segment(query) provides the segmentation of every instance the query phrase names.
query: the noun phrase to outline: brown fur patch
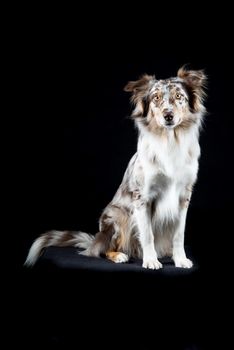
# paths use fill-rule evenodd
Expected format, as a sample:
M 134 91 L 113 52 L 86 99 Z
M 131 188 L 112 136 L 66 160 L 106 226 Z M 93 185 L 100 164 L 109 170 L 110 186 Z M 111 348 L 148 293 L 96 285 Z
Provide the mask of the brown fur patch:
M 107 250 L 110 245 L 111 240 L 115 232 L 113 221 L 112 217 L 108 215 L 105 213 L 103 213 L 100 219 L 100 232 L 97 233 L 95 239 L 95 243 L 96 245 L 101 244 L 99 245 L 103 248 L 102 249 L 101 253 L 105 254 Z
M 104 213 L 102 216 L 100 223 L 100 232 L 99 234 L 101 238 L 105 242 L 108 247 L 105 251 L 106 252 L 108 248 L 112 251 L 123 251 L 126 244 L 127 237 L 126 233 L 128 229 L 129 215 L 129 209 L 127 212 L 124 207 L 120 207 L 116 205 L 112 204 L 108 209 L 108 214 Z
M 74 236 L 72 231 L 64 231 L 59 235 L 55 234 L 54 231 L 50 231 L 44 235 L 45 239 L 45 246 L 47 246 L 51 244 L 53 241 L 53 245 L 59 246 L 62 247 L 66 246 L 70 246 L 74 240 Z
M 198 112 L 203 108 L 202 103 L 206 95 L 205 90 L 206 86 L 207 78 L 203 70 L 196 70 L 198 71 L 190 70 L 186 70 L 185 67 L 181 67 L 177 73 L 178 77 L 182 79 L 183 81 L 183 85 L 188 94 L 189 98 L 189 102 L 190 108 L 192 112 Z
M 106 257 L 110 260 L 113 260 L 111 261 L 116 262 L 118 257 L 120 253 L 121 252 L 118 252 L 110 251 L 106 253 Z
M 72 231 L 64 231 L 64 233 L 61 238 L 61 243 L 63 243 L 74 238 Z
M 117 238 L 115 244 L 116 242 L 116 250 L 123 250 L 126 243 L 126 233 L 128 229 L 128 225 L 129 217 L 127 214 L 128 213 L 124 213 L 120 218 L 119 216 L 118 225 L 119 230 Z
M 190 116 L 182 120 L 182 121 L 178 127 L 176 128 L 180 129 L 184 129 L 183 130 L 189 129 L 192 125 L 196 123 L 197 121 L 196 117 L 194 115 L 190 115 Z
M 158 134 L 160 134 L 162 130 L 162 129 L 157 123 L 156 119 L 155 119 L 153 114 L 151 110 L 151 112 L 149 118 L 148 126 L 148 130 L 153 133 Z
M 145 74 L 139 80 L 135 81 L 131 81 L 125 86 L 124 91 L 133 93 L 132 94 L 131 100 L 135 105 L 139 104 L 140 107 L 141 105 L 141 110 L 138 110 L 135 114 L 131 114 L 133 118 L 143 118 L 147 116 L 149 108 L 150 101 L 149 100 L 148 95 L 150 87 L 155 83 L 155 76 L 153 76 Z
M 124 87 L 124 91 L 128 92 L 132 92 L 135 94 L 139 92 L 141 92 L 147 90 L 150 82 L 153 80 L 155 80 L 155 76 L 151 76 L 146 74 L 144 74 L 140 79 L 136 81 L 132 81 L 128 82 L 126 86 Z

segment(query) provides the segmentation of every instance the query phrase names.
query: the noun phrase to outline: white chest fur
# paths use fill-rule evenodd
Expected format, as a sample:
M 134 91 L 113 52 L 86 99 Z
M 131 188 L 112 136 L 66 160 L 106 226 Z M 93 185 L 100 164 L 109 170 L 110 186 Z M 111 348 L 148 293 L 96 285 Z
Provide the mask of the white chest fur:
M 146 199 L 157 199 L 157 215 L 163 219 L 172 219 L 178 215 L 180 197 L 184 194 L 186 188 L 194 183 L 197 177 L 198 165 L 198 158 L 200 154 L 200 148 L 198 142 L 198 133 L 193 130 L 188 133 L 175 136 L 174 131 L 169 129 L 167 135 L 158 137 L 149 133 L 145 133 L 139 138 L 138 151 L 139 159 L 143 168 L 144 176 L 144 185 L 143 194 Z

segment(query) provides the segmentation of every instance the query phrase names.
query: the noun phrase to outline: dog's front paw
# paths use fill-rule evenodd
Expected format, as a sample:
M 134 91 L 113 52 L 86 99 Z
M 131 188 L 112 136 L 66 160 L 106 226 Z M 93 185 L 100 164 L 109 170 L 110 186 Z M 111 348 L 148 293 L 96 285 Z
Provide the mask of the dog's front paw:
M 154 269 L 158 269 L 162 268 L 162 264 L 159 262 L 157 258 L 152 258 L 154 259 L 150 258 L 148 258 L 143 259 L 143 268 Z
M 174 257 L 175 266 L 181 268 L 192 268 L 193 264 L 193 262 L 189 259 L 185 257 L 176 257 L 175 259 Z

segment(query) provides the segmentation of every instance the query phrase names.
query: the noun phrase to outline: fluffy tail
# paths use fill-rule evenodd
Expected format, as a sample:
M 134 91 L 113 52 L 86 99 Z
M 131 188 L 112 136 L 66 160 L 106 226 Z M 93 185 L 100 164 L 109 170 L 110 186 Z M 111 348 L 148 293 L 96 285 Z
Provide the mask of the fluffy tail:
M 33 266 L 45 248 L 51 246 L 57 246 L 61 247 L 70 246 L 78 247 L 84 249 L 89 250 L 94 240 L 94 236 L 83 232 L 65 231 L 57 231 L 53 230 L 41 235 L 40 237 L 35 240 L 30 249 L 26 260 L 24 264 L 26 266 Z

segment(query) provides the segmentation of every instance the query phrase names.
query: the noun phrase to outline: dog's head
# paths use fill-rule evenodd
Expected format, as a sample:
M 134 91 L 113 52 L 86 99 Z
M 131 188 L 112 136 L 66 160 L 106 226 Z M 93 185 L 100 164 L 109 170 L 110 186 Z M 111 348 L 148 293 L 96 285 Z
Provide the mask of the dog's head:
M 151 131 L 155 131 L 164 129 L 183 128 L 183 129 L 188 128 L 194 123 L 198 123 L 205 111 L 203 103 L 205 92 L 204 90 L 206 81 L 206 76 L 202 70 L 195 71 L 193 70 L 187 70 L 183 67 L 178 70 L 177 77 L 163 80 L 157 80 L 155 76 L 143 75 L 139 80 L 129 82 L 125 87 L 125 91 L 132 92 L 132 101 L 135 106 L 132 116 L 138 123 Z

